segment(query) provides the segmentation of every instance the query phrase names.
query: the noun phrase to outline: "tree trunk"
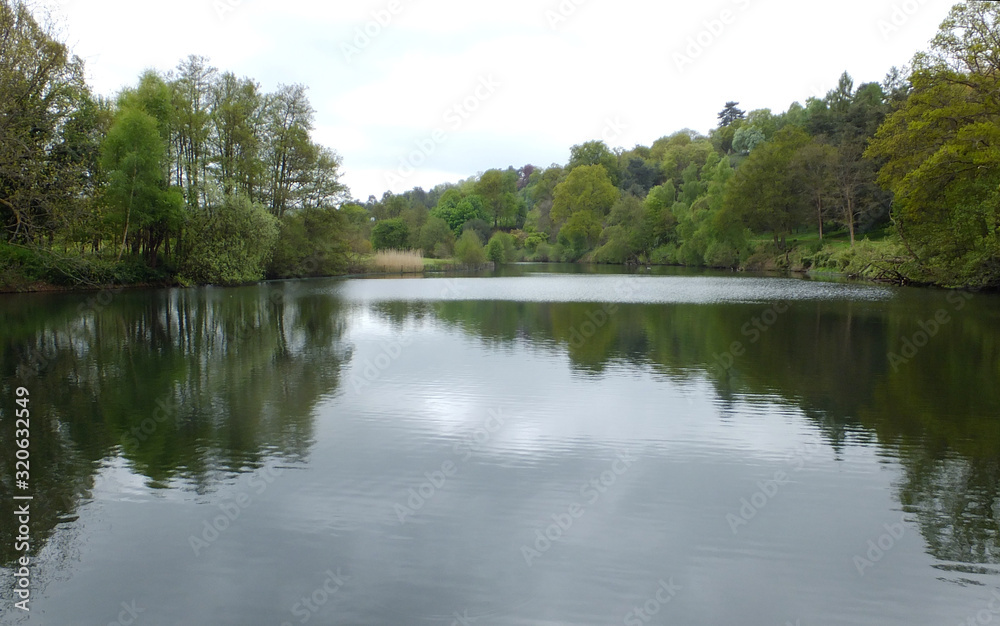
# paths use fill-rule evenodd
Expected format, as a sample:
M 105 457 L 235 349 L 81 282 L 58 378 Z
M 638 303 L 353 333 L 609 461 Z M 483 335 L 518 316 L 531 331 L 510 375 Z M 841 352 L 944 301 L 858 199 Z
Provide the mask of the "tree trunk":
M 822 242 L 823 238 L 823 215 L 822 198 L 818 197 L 818 215 L 819 237 L 819 241 Z
M 854 220 L 853 203 L 852 198 L 848 195 L 847 202 L 847 219 L 850 233 L 850 237 L 851 247 L 854 248 L 855 238 L 855 231 Z

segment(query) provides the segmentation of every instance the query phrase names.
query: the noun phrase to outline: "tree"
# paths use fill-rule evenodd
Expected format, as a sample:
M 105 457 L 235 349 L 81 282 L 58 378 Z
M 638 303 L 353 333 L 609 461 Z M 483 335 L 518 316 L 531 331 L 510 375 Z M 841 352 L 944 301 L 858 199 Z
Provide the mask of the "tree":
M 1000 286 L 1000 129 L 995 121 L 1000 118 L 1000 6 L 992 2 L 972 0 L 954 6 L 933 41 L 929 53 L 919 53 L 913 60 L 912 91 L 903 104 L 885 120 L 868 149 L 867 156 L 885 159 L 878 181 L 896 195 L 893 216 L 898 231 L 925 278 L 944 285 Z
M 474 230 L 465 230 L 459 239 L 455 247 L 456 258 L 461 264 L 472 267 L 477 267 L 483 265 L 486 261 L 486 256 L 481 240 Z
M 571 171 L 579 167 L 598 165 L 602 165 L 613 184 L 617 186 L 619 179 L 618 159 L 603 141 L 595 140 L 572 146 L 570 159 L 566 169 Z
M 441 258 L 445 258 L 451 256 L 454 250 L 455 238 L 454 234 L 448 223 L 439 217 L 430 216 L 420 230 L 419 239 L 419 247 L 423 250 L 425 255 Z
M 730 125 L 737 120 L 744 118 L 744 111 L 740 110 L 737 106 L 740 102 L 730 101 L 725 104 L 724 109 L 718 114 L 719 124 L 720 127 L 725 127 Z
M 263 278 L 265 269 L 279 235 L 279 220 L 269 213 L 265 207 L 239 196 L 229 196 L 224 201 L 225 205 L 213 212 L 200 212 L 193 217 L 191 223 L 191 245 L 182 267 L 183 275 L 188 279 L 200 283 L 231 285 L 253 282 Z
M 802 147 L 793 155 L 790 166 L 795 187 L 815 209 L 818 227 L 819 241 L 823 240 L 823 225 L 836 190 L 834 174 L 838 159 L 838 152 L 836 148 L 815 139 Z
M 210 65 L 207 57 L 192 55 L 177 65 L 177 78 L 172 84 L 174 92 L 173 103 L 173 113 L 176 147 L 181 164 L 181 170 L 189 206 L 194 207 L 204 206 L 208 201 L 208 164 L 207 151 L 208 147 L 211 93 L 217 70 Z
M 662 183 L 665 178 L 661 169 L 654 163 L 649 162 L 640 157 L 634 156 L 628 159 L 627 164 L 622 173 L 621 188 L 624 193 L 629 193 L 644 198 L 652 188 Z
M 619 191 L 612 182 L 603 165 L 583 165 L 572 170 L 566 180 L 556 186 L 551 214 L 552 220 L 557 223 L 562 223 L 568 220 L 572 214 L 583 211 L 592 213 L 596 219 L 603 217 L 611 208 L 619 196 Z
M 778 248 L 785 249 L 785 236 L 804 222 L 804 204 L 794 190 L 790 167 L 794 154 L 808 142 L 808 137 L 803 130 L 796 127 L 786 127 L 776 133 L 773 139 L 755 149 L 737 171 L 725 195 L 724 207 L 753 231 L 771 233 Z
M 262 151 L 264 143 L 264 119 L 266 100 L 257 83 L 248 79 L 240 79 L 228 71 L 211 87 L 211 111 L 209 140 L 212 152 L 211 165 L 217 170 L 217 178 L 226 196 L 237 191 L 252 200 L 257 199 L 264 174 L 264 167 Z
M 735 132 L 732 143 L 732 150 L 740 154 L 746 155 L 753 151 L 753 149 L 764 142 L 765 138 L 764 132 L 755 126 L 742 126 Z
M 372 245 L 375 251 L 381 250 L 394 249 L 400 250 L 406 249 L 410 233 L 409 228 L 405 222 L 399 218 L 378 221 L 372 229 Z
M 588 210 L 581 210 L 573 213 L 560 230 L 558 236 L 558 242 L 565 247 L 570 254 L 570 260 L 576 260 L 598 243 L 602 230 L 601 223 L 596 214 Z
M 486 258 L 498 265 L 500 265 L 514 260 L 515 248 L 513 238 L 509 233 L 497 232 L 490 239 L 485 249 Z
M 519 203 L 515 194 L 517 190 L 517 174 L 511 171 L 511 175 L 496 169 L 492 169 L 483 174 L 475 186 L 475 194 L 482 198 L 485 208 L 486 216 L 492 219 L 494 229 L 498 228 L 501 221 L 508 223 L 516 217 Z
M 61 132 L 73 116 L 79 103 L 89 97 L 84 80 L 82 61 L 71 56 L 65 45 L 55 40 L 48 30 L 37 24 L 25 3 L 0 0 L 0 143 L 0 214 L 8 242 L 41 243 L 43 238 L 51 239 L 64 211 L 80 198 L 80 187 L 85 175 L 83 160 L 55 159 L 55 154 L 66 139 Z
M 157 121 L 146 112 L 132 108 L 125 108 L 118 113 L 102 147 L 104 168 L 108 181 L 105 191 L 105 200 L 113 212 L 113 218 L 121 230 L 118 258 L 122 257 L 130 237 L 133 243 L 133 252 L 138 254 L 141 247 L 145 249 L 148 263 L 155 265 L 157 252 L 169 230 L 179 225 L 182 199 L 178 191 L 166 188 L 163 165 L 165 149 L 157 127 Z
M 344 272 L 349 264 L 349 254 L 352 244 L 349 238 L 350 227 L 348 214 L 331 207 L 311 207 L 302 210 L 289 213 L 280 221 L 280 233 L 274 248 L 274 253 L 268 266 L 267 275 L 276 278 L 295 278 L 333 275 Z

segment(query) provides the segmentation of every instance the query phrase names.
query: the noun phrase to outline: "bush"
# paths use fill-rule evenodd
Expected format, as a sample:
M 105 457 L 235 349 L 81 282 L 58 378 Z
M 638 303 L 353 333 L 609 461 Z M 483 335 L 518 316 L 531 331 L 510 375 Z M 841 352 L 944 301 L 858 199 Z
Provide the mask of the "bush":
M 486 255 L 481 240 L 474 230 L 470 229 L 464 232 L 456 244 L 455 248 L 456 258 L 459 263 L 468 266 L 480 266 L 486 263 Z
M 704 261 L 706 265 L 710 267 L 727 268 L 736 268 L 739 264 L 739 252 L 730 246 L 720 241 L 713 241 L 709 245 L 707 250 L 704 255 Z
M 266 273 L 271 278 L 292 278 L 335 275 L 344 273 L 349 265 L 349 258 L 352 248 L 349 222 L 344 214 L 333 208 L 312 208 L 287 214 L 281 221 L 279 237 Z
M 485 252 L 487 259 L 498 265 L 514 261 L 516 254 L 514 239 L 511 235 L 501 232 L 497 232 L 491 237 L 486 247 Z
M 420 248 L 427 254 L 439 258 L 449 258 L 452 254 L 455 242 L 454 234 L 446 221 L 441 218 L 431 215 L 420 230 L 419 243 Z
M 197 215 L 191 219 L 187 239 L 191 245 L 182 264 L 182 273 L 185 278 L 197 283 L 231 285 L 257 281 L 263 278 L 265 265 L 271 256 L 279 236 L 279 221 L 261 205 L 238 195 L 226 199 L 223 205 Z
M 661 265 L 677 265 L 677 246 L 672 243 L 655 248 L 651 253 L 649 259 L 651 263 Z

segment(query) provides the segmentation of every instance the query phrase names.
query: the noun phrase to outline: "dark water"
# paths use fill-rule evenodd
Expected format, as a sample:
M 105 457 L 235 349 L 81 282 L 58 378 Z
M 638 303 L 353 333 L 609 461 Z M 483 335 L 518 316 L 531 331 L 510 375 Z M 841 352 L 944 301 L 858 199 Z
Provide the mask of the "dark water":
M 826 282 L 673 272 L 634 275 L 519 266 L 498 277 L 304 281 L 234 289 L 196 289 L 65 295 L 0 296 L 0 486 L 4 502 L 0 525 L 2 623 L 59 625 L 294 624 L 511 624 L 898 625 L 1000 623 L 1000 297 Z M 30 617 L 14 607 L 18 525 L 12 496 L 30 494 Z M 30 486 L 19 491 L 15 479 L 15 389 L 30 390 Z

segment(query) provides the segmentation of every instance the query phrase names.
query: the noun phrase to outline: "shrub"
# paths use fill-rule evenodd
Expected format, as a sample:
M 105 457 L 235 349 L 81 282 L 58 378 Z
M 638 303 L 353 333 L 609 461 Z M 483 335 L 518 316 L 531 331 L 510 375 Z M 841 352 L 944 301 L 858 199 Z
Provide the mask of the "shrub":
M 464 232 L 456 244 L 455 249 L 456 257 L 459 263 L 468 266 L 482 266 L 486 261 L 486 255 L 480 238 L 472 228 Z
M 184 277 L 198 283 L 229 285 L 253 282 L 263 278 L 265 265 L 270 258 L 279 235 L 279 221 L 261 205 L 239 196 L 234 196 L 226 199 L 223 205 L 197 215 L 191 219 L 187 240 L 191 243 L 181 267 Z

